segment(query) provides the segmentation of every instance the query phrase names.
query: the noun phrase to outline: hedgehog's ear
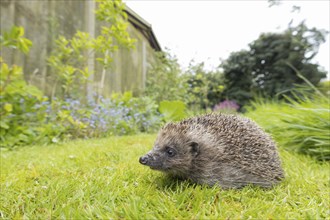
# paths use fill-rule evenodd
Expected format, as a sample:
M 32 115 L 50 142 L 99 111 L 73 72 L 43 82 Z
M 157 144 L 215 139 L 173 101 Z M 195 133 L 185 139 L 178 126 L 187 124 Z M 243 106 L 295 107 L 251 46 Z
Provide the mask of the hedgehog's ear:
M 199 153 L 199 146 L 197 142 L 190 142 L 189 144 L 191 147 L 191 153 L 196 157 Z

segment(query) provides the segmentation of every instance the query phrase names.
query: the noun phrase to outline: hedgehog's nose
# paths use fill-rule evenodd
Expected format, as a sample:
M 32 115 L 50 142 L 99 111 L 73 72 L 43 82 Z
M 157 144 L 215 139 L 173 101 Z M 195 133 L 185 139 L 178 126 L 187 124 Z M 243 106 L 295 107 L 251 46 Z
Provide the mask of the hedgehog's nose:
M 144 165 L 146 165 L 148 161 L 148 157 L 147 156 L 143 156 L 139 158 L 139 162 Z

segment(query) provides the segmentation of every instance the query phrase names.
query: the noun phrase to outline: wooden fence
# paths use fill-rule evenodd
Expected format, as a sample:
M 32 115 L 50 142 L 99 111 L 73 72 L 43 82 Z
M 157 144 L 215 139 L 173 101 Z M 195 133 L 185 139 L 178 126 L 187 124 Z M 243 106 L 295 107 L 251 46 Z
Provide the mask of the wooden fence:
M 99 32 L 100 25 L 95 19 L 95 2 L 87 0 L 59 0 L 55 1 L 51 0 L 1 0 L 0 4 L 1 14 L 1 34 L 6 31 L 10 30 L 13 25 L 19 26 L 23 26 L 25 30 L 25 36 L 34 43 L 28 55 L 23 55 L 17 52 L 12 52 L 5 48 L 1 48 L 1 55 L 7 63 L 22 66 L 24 71 L 24 76 L 27 82 L 37 86 L 47 95 L 51 95 L 55 85 L 55 76 L 50 73 L 50 68 L 47 64 L 47 59 L 51 53 L 56 39 L 61 35 L 70 38 L 75 34 L 77 30 L 88 32 L 93 36 Z M 94 92 L 98 92 L 107 98 L 112 92 L 121 92 L 130 90 L 137 93 L 144 88 L 148 68 L 155 58 L 155 50 L 160 50 L 159 44 L 154 36 L 150 26 L 130 9 L 129 17 L 130 23 L 128 29 L 130 36 L 136 39 L 135 49 L 130 50 L 126 49 L 121 49 L 117 52 L 113 54 L 114 61 L 111 67 L 102 78 L 102 72 L 97 70 L 94 59 L 88 65 L 94 69 L 95 73 L 88 84 L 83 86 L 84 89 L 83 94 L 91 96 Z

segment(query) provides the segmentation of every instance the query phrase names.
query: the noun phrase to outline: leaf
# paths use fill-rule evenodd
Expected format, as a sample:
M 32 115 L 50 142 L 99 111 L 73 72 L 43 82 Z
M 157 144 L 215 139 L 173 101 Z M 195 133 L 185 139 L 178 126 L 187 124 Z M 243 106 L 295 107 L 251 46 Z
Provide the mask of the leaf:
M 8 128 L 9 130 L 9 128 L 8 124 L 3 121 L 0 120 L 0 127 L 7 130 Z
M 12 112 L 13 108 L 11 104 L 7 103 L 4 105 L 4 109 L 7 111 L 5 112 Z
M 26 54 L 28 53 L 31 46 L 32 46 L 32 42 L 28 39 L 24 37 L 24 28 L 22 27 L 13 26 L 11 30 L 9 32 L 5 32 L 0 42 L 1 46 L 5 46 L 10 48 L 13 49 L 18 49 L 22 52 Z
M 130 92 L 125 92 L 122 96 L 122 101 L 126 102 L 125 103 L 129 102 L 132 98 L 133 96 L 132 92 L 128 91 Z
M 171 121 L 178 121 L 186 117 L 186 111 L 185 113 L 186 108 L 185 104 L 183 102 L 179 101 L 166 101 L 168 100 L 160 102 L 159 108 L 159 112 L 164 115 L 164 119 L 166 122 Z
M 42 100 L 43 96 L 43 94 L 37 87 L 31 86 L 26 86 L 27 92 L 31 95 L 35 97 L 39 100 Z
M 7 78 L 10 73 L 10 71 L 8 65 L 5 63 L 1 63 L 0 78 L 0 79 L 4 80 L 7 79 Z

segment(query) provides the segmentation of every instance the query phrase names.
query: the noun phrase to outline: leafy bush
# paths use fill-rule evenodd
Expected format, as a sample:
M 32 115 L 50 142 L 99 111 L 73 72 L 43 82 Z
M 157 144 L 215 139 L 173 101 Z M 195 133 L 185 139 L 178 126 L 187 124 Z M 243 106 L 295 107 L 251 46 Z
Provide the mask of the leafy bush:
M 72 39 L 67 39 L 63 36 L 60 36 L 55 42 L 56 46 L 53 50 L 52 55 L 48 59 L 48 63 L 54 73 L 56 77 L 56 82 L 53 89 L 54 90 L 58 84 L 61 85 L 63 96 L 72 96 L 81 91 L 80 87 L 84 84 L 93 70 L 89 70 L 87 65 L 88 57 L 84 54 L 87 54 L 88 50 L 92 48 L 92 40 L 88 33 L 78 31 Z
M 210 109 L 216 105 L 222 98 L 222 92 L 224 88 L 223 75 L 218 68 L 212 71 L 209 71 L 204 68 L 204 63 L 196 63 L 198 64 L 191 63 L 188 69 L 185 74 L 185 76 L 187 79 L 188 88 L 187 93 L 189 94 L 188 99 L 188 104 L 190 108 L 195 110 L 206 109 Z
M 151 97 L 158 103 L 164 100 L 175 101 L 173 100 L 186 101 L 187 99 L 187 86 L 186 79 L 183 75 L 180 67 L 176 58 L 165 52 L 157 53 L 157 57 L 155 63 L 153 63 L 147 75 L 146 88 L 144 92 L 144 95 Z
M 46 116 L 43 110 L 44 108 L 42 103 L 47 100 L 39 89 L 26 83 L 23 76 L 22 68 L 15 65 L 9 66 L 0 58 L 1 69 L 0 72 L 0 114 L 1 118 L 0 125 L 0 134 L 1 146 L 12 146 L 27 143 L 32 143 L 34 139 L 38 136 L 39 129 L 38 125 L 44 123 Z M 24 37 L 24 28 L 15 26 L 8 32 L 4 33 L 4 35 L 0 37 L 1 47 L 7 47 L 11 49 L 18 50 L 24 53 L 28 53 L 31 46 L 32 46 L 32 42 Z
M 253 102 L 251 106 L 247 108 L 248 111 L 247 116 L 252 118 L 274 136 L 279 145 L 284 147 L 287 149 L 312 156 L 319 160 L 330 160 L 330 138 L 329 134 L 330 130 L 330 118 L 329 101 L 325 96 L 315 95 L 314 98 L 310 98 L 305 95 L 303 99 L 301 96 L 297 102 L 289 98 L 290 103 L 271 101 L 261 101 Z

